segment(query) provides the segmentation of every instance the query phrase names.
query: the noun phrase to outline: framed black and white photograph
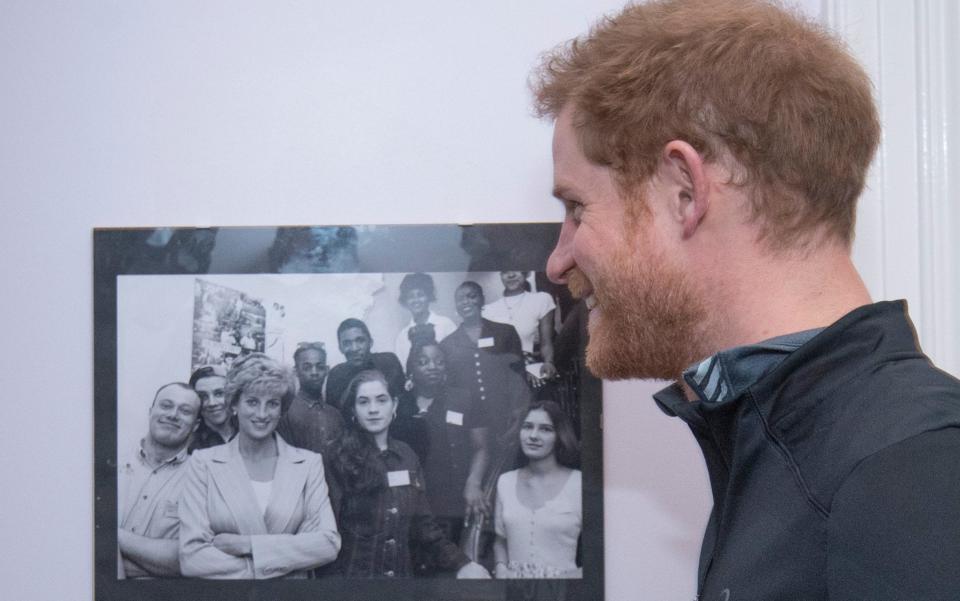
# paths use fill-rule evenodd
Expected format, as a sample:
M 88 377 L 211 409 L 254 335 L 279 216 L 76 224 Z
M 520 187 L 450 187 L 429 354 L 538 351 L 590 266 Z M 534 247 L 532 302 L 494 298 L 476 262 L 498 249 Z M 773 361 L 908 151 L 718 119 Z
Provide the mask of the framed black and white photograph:
M 585 368 L 586 314 L 583 303 L 547 278 L 544 270 L 559 224 L 513 224 L 105 229 L 94 231 L 95 355 L 95 578 L 97 599 L 389 599 L 420 601 L 545 599 L 603 600 L 603 535 L 601 385 Z

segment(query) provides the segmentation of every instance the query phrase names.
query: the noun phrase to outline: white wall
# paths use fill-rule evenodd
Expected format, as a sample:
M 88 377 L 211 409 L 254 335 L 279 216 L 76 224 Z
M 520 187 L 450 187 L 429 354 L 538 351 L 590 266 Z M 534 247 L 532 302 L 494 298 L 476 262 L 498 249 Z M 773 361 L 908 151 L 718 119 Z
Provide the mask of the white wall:
M 0 528 L 8 544 L 0 570 L 5 599 L 92 599 L 92 316 L 90 228 L 97 226 L 244 224 L 474 222 L 560 219 L 560 209 L 550 198 L 550 125 L 531 119 L 525 81 L 538 53 L 586 29 L 601 14 L 620 6 L 620 0 L 337 2 L 6 0 L 0 3 L 0 205 L 4 209 L 1 312 L 6 318 L 2 387 L 7 397 L 0 426 L 5 490 Z M 884 204 L 865 207 L 858 232 L 857 257 L 877 298 L 909 297 L 922 322 L 921 337 L 956 373 L 959 337 L 954 317 L 958 251 L 948 238 L 957 230 L 956 199 L 957 123 L 949 119 L 958 95 L 956 67 L 935 56 L 957 57 L 956 42 L 947 42 L 945 32 L 958 30 L 956 3 L 940 0 L 891 3 L 824 0 L 823 12 L 848 34 L 878 80 L 887 131 L 882 155 Z M 605 387 L 606 518 L 608 599 L 693 599 L 697 548 L 710 501 L 702 463 L 691 437 L 678 422 L 661 416 L 649 399 L 652 383 L 621 383 Z M 805 0 L 804 10 L 820 15 L 820 0 Z M 893 27 L 908 21 L 909 36 Z
M 960 4 L 953 0 L 916 0 L 909 2 L 884 2 L 877 0 L 823 0 L 822 20 L 844 36 L 876 84 L 884 135 L 865 193 L 860 202 L 854 257 L 875 298 L 907 298 L 923 349 L 942 367 L 954 374 L 960 374 L 960 321 L 957 317 L 960 289 L 960 159 L 960 56 Z

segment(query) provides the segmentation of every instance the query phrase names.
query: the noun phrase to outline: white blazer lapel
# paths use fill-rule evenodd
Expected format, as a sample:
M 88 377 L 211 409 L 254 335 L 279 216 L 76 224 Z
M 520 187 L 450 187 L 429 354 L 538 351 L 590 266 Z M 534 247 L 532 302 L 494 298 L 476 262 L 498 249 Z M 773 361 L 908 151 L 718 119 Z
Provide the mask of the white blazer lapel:
M 267 531 L 271 533 L 283 533 L 287 531 L 287 527 L 293 517 L 298 505 L 303 500 L 303 492 L 309 468 L 308 456 L 307 452 L 287 444 L 280 436 L 276 435 L 278 450 L 278 457 L 271 496 L 267 506 L 264 518 Z
M 211 459 L 210 472 L 224 502 L 236 521 L 239 533 L 246 534 L 266 534 L 267 530 L 260 508 L 256 501 L 250 480 L 238 448 L 238 437 L 234 437 L 230 442 L 217 448 L 219 452 Z

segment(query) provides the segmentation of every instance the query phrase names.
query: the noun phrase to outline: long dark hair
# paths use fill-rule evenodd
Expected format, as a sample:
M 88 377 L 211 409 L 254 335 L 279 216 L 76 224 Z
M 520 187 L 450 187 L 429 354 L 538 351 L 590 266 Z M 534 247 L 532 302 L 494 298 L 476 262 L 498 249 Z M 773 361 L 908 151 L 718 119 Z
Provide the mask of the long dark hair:
M 344 419 L 345 427 L 342 435 L 332 447 L 332 463 L 339 476 L 346 493 L 363 493 L 373 491 L 385 485 L 385 473 L 383 467 L 378 459 L 379 451 L 371 435 L 358 424 L 356 416 L 355 407 L 358 389 L 364 383 L 377 381 L 383 383 L 385 388 L 389 389 L 386 379 L 379 370 L 362 370 L 351 380 L 342 397 L 341 412 Z
M 556 434 L 556 439 L 553 450 L 554 455 L 558 463 L 563 466 L 576 469 L 580 463 L 580 446 L 575 434 L 570 418 L 557 402 L 549 400 L 541 400 L 531 404 L 523 415 L 523 421 L 533 410 L 542 410 L 547 413 L 551 420 Z M 520 455 L 522 465 L 526 465 L 529 461 L 521 450 Z

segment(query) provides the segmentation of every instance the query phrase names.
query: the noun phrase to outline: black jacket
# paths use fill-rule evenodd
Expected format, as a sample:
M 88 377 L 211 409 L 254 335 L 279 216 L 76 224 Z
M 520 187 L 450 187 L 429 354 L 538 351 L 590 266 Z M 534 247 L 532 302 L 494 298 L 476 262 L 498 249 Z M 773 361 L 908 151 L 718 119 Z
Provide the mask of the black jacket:
M 471 396 L 467 390 L 445 387 L 437 396 L 427 411 L 421 414 L 418 410 L 415 391 L 405 393 L 400 397 L 396 419 L 391 425 L 391 436 L 409 445 L 416 453 L 423 472 L 429 504 L 434 515 L 441 518 L 455 518 L 462 523 L 465 513 L 464 491 L 474 456 L 473 442 L 471 436 L 471 431 L 487 428 L 487 416 L 481 411 L 476 410 Z
M 715 503 L 705 535 L 700 562 L 698 585 L 699 601 L 805 601 L 960 600 L 960 381 L 934 367 L 920 350 L 903 302 L 885 302 L 856 309 L 800 347 L 740 396 L 720 403 L 686 402 L 676 386 L 655 395 L 662 409 L 687 421 L 705 455 Z

